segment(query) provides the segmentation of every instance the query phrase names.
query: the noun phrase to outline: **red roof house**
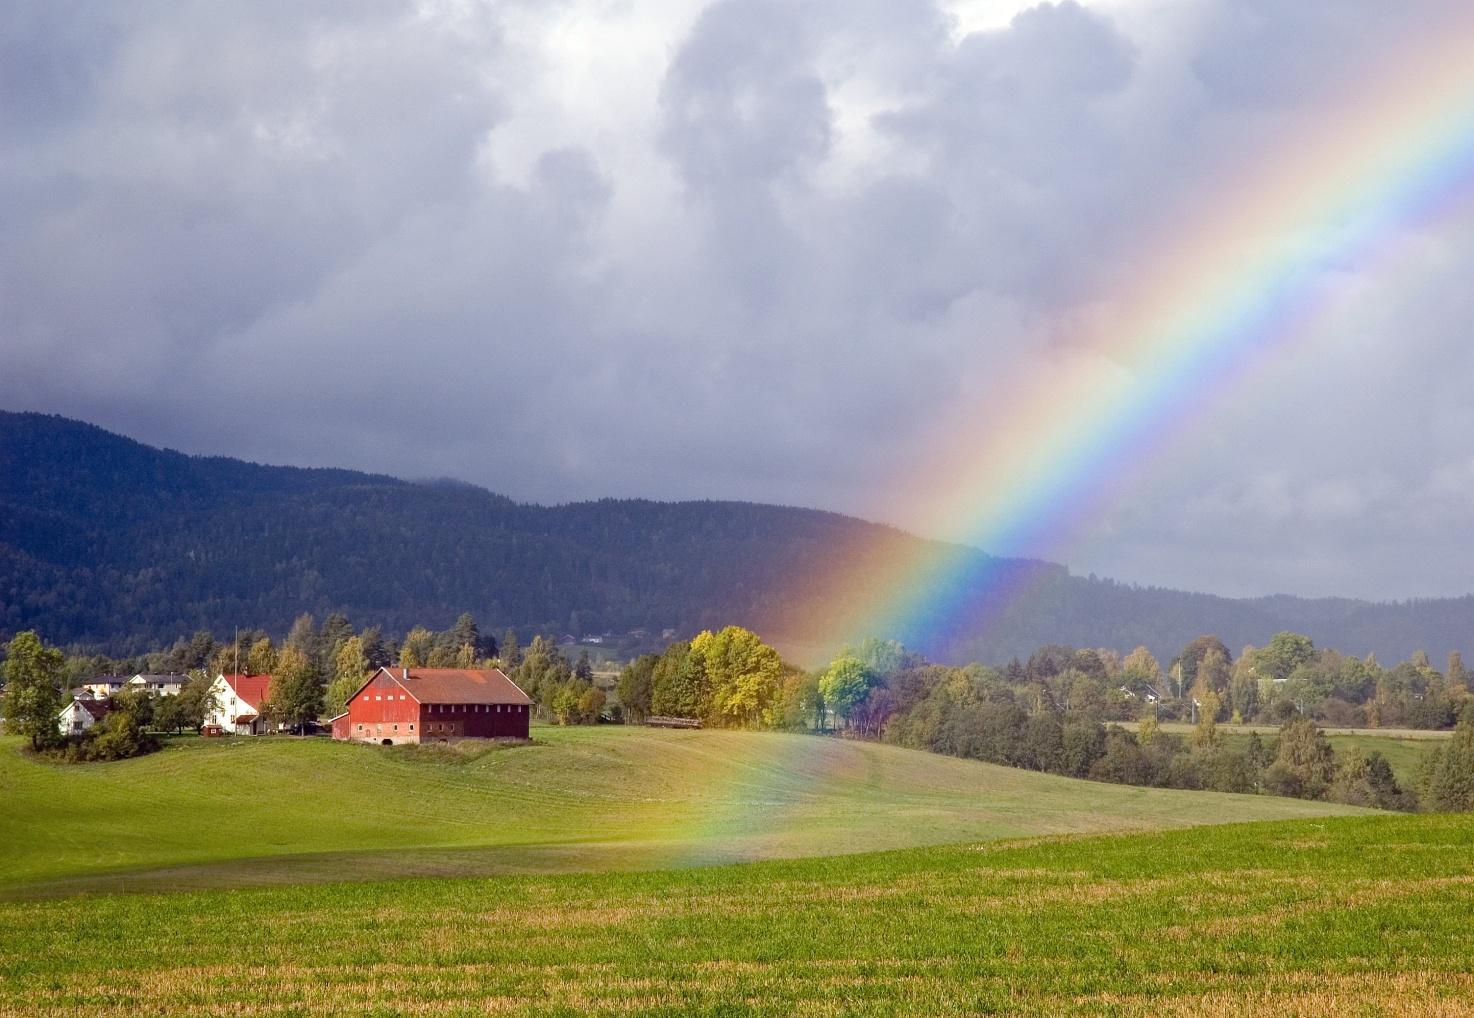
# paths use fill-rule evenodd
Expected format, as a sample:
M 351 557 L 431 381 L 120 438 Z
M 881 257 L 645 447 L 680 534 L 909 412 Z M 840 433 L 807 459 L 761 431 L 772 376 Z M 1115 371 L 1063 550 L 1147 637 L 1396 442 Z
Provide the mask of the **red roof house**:
M 457 742 L 465 739 L 528 738 L 532 700 L 499 669 L 380 669 L 347 701 L 347 711 L 331 721 L 334 739 L 394 744 L 428 742 Z
M 223 731 L 241 734 L 265 734 L 268 724 L 262 719 L 269 696 L 271 676 L 266 674 L 257 675 L 243 674 L 220 674 L 211 689 L 215 699 L 215 708 L 205 719 L 206 725 L 218 725 Z

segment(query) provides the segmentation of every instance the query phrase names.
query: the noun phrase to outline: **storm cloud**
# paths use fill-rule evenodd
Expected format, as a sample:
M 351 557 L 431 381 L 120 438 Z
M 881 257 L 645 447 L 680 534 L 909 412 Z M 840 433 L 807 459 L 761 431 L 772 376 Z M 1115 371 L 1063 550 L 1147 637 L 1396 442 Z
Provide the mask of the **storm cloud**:
M 1366 0 L 1109 0 L 1045 4 L 895 0 L 499 3 L 403 2 L 106 5 L 19 0 L 0 19 L 0 406 L 63 413 L 184 451 L 471 481 L 523 500 L 556 501 L 605 496 L 736 498 L 815 506 L 913 524 L 894 478 L 940 442 L 958 404 L 996 399 L 999 381 L 1025 365 L 1070 358 L 1071 326 L 1144 268 L 1145 238 L 1167 234 L 1344 102 L 1364 68 L 1470 22 L 1457 2 L 1391 6 Z M 1203 390 L 1201 414 L 1068 542 L 1035 550 L 1081 571 L 1227 594 L 1283 592 L 1388 597 L 1465 593 L 1474 588 L 1474 343 L 1474 218 L 1467 210 L 1408 232 L 1395 270 L 1346 268 L 1337 313 L 1242 383 Z

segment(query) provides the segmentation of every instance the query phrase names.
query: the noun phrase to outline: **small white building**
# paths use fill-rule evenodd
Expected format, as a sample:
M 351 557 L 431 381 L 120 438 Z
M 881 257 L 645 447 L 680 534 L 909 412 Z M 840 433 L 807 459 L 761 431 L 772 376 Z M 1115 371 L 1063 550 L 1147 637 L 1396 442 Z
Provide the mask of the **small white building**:
M 58 715 L 58 731 L 63 736 L 78 736 L 84 733 L 105 717 L 110 710 L 108 701 L 78 696 Z
M 215 707 L 205 718 L 205 725 L 214 725 L 228 733 L 252 735 L 264 734 L 269 730 L 264 717 L 271 679 L 270 675 L 219 674 L 210 689 Z

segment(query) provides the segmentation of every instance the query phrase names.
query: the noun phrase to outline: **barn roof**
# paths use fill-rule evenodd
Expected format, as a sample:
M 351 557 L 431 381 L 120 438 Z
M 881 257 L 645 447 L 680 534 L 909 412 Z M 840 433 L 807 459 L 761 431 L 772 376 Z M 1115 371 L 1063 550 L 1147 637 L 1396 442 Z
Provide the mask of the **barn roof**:
M 229 674 L 221 676 L 235 692 L 238 698 L 255 707 L 259 708 L 268 698 L 271 678 L 270 674 L 256 675 Z
M 532 700 L 499 669 L 462 669 L 422 668 L 409 670 L 406 678 L 404 670 L 386 669 L 393 678 L 421 703 L 509 704 L 530 705 Z

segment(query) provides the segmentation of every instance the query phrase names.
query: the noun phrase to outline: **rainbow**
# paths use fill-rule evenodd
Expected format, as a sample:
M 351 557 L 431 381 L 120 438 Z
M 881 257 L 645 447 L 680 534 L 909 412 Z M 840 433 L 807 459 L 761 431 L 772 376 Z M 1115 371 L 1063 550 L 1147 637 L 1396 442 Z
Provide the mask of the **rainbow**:
M 980 415 L 958 414 L 939 429 L 948 437 L 914 475 L 889 486 L 909 501 L 906 515 L 919 532 L 948 535 L 960 543 L 951 553 L 878 551 L 864 541 L 837 554 L 825 576 L 804 595 L 829 606 L 811 640 L 830 648 L 874 634 L 921 647 L 985 622 L 988 613 L 1003 610 L 1028 571 L 1009 573 L 965 546 L 1000 556 L 1059 556 L 1062 543 L 1125 489 L 1133 473 L 1181 436 L 1207 396 L 1218 396 L 1308 333 L 1344 295 L 1345 272 L 1384 271 L 1415 231 L 1463 210 L 1474 188 L 1474 19 L 1434 41 L 1395 55 L 1292 148 L 1244 176 L 1200 215 L 1149 246 L 1134 277 L 1141 282 L 1101 302 L 1108 310 L 1070 337 L 1071 362 L 1094 369 L 1063 375 L 1057 365 L 1022 374 L 1003 388 L 1012 395 Z

